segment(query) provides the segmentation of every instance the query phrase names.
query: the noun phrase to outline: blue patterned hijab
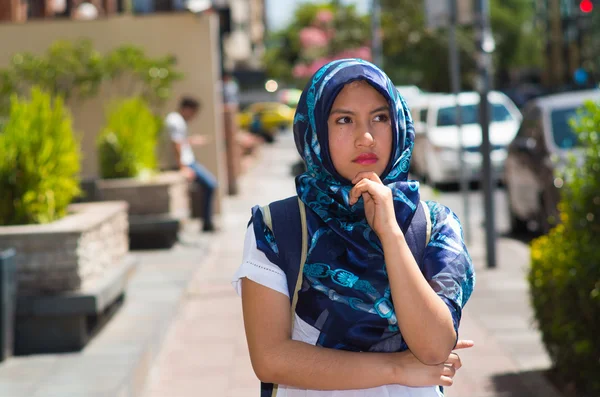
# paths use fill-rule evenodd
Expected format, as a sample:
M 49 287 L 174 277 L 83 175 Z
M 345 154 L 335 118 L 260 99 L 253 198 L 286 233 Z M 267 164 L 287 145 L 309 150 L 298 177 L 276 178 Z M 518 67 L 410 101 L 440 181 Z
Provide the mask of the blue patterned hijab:
M 337 96 L 344 86 L 354 81 L 364 80 L 379 92 L 389 103 L 393 138 L 393 145 L 387 167 L 381 177 L 382 182 L 392 190 L 397 221 L 403 231 L 406 232 L 420 199 L 418 182 L 408 180 L 409 165 L 414 141 L 414 128 L 408 107 L 387 75 L 373 64 L 357 59 L 347 59 L 330 63 L 317 72 L 304 90 L 297 108 L 294 123 L 294 135 L 297 148 L 307 166 L 307 171 L 296 179 L 296 191 L 301 200 L 329 226 L 331 236 L 344 240 L 349 248 L 349 260 L 358 267 L 368 266 L 371 262 L 383 262 L 383 252 L 379 240 L 366 221 L 362 198 L 354 206 L 349 205 L 349 193 L 353 185 L 336 171 L 331 160 L 328 142 L 328 127 L 327 122 L 331 108 Z

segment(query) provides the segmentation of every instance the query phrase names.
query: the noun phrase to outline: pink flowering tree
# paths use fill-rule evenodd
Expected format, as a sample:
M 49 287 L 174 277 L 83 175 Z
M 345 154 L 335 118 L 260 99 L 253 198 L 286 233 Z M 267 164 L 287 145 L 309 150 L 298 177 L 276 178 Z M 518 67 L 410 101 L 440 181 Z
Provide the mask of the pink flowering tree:
M 332 60 L 347 58 L 360 58 L 371 61 L 371 54 L 368 17 L 359 15 L 354 6 L 348 6 L 342 5 L 336 6 L 326 3 L 324 4 L 303 4 L 297 10 L 293 22 L 285 29 L 272 35 L 265 57 L 265 64 L 269 76 L 300 86 L 321 67 Z

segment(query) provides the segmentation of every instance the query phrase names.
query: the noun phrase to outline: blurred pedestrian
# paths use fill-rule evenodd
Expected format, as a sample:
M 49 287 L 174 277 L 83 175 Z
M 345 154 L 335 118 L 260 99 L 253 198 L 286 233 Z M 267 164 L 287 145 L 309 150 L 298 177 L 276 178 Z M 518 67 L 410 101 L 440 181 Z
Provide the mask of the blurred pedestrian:
M 235 80 L 231 74 L 225 73 L 223 76 L 223 97 L 226 104 L 238 105 L 239 101 L 239 88 L 238 84 Z
M 419 182 L 407 180 L 414 139 L 414 128 L 407 106 L 385 73 L 365 60 L 347 59 L 329 63 L 315 74 L 303 92 L 295 115 L 294 132 L 296 145 L 307 166 L 307 171 L 296 178 L 297 196 L 252 209 L 252 218 L 246 233 L 243 261 L 232 282 L 242 297 L 246 334 L 253 367 L 261 382 L 261 395 L 344 396 L 438 397 L 443 395 L 443 386 L 449 386 L 461 362 L 454 350 L 473 346 L 472 341 L 458 341 L 458 329 L 462 309 L 474 287 L 474 270 L 464 242 L 460 222 L 453 212 L 438 203 L 420 201 Z
M 165 119 L 165 126 L 173 145 L 179 164 L 179 168 L 184 174 L 188 180 L 196 183 L 202 188 L 203 194 L 203 214 L 204 218 L 203 227 L 203 231 L 211 232 L 216 230 L 213 220 L 213 206 L 214 196 L 217 186 L 217 182 L 215 176 L 203 166 L 196 161 L 194 153 L 192 149 L 192 145 L 203 145 L 209 142 L 204 136 L 198 135 L 188 136 L 188 123 L 196 117 L 200 109 L 200 104 L 196 99 L 189 97 L 183 97 L 180 102 L 179 109 L 168 114 Z

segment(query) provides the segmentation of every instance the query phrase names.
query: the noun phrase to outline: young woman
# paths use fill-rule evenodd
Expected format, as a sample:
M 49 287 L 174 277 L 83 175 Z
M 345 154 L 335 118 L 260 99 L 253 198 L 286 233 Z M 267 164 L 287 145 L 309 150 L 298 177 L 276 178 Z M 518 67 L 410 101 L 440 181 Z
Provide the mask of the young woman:
M 295 115 L 294 132 L 297 149 L 307 165 L 307 171 L 296 178 L 297 194 L 306 211 L 307 246 L 306 259 L 300 266 L 298 288 L 288 288 L 289 275 L 278 246 L 287 234 L 274 235 L 264 210 L 256 206 L 246 236 L 243 262 L 234 279 L 234 284 L 242 297 L 245 327 L 252 365 L 261 383 L 261 396 L 365 396 L 424 397 L 443 396 L 443 386 L 449 386 L 461 362 L 454 350 L 472 346 L 472 341 L 458 341 L 458 327 L 462 308 L 471 294 L 474 284 L 473 267 L 464 243 L 459 220 L 449 209 L 435 202 L 420 203 L 419 183 L 407 179 L 414 138 L 413 124 L 407 106 L 386 74 L 370 63 L 355 58 L 331 62 L 316 73 L 303 92 Z M 425 213 L 430 225 L 421 255 L 408 243 L 407 232 L 418 211 Z

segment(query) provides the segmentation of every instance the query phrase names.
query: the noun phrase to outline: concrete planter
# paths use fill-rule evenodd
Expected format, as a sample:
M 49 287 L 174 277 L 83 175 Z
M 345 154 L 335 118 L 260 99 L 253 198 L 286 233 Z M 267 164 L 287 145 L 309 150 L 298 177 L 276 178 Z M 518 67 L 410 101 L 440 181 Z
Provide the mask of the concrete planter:
M 134 258 L 128 255 L 128 229 L 127 204 L 123 202 L 100 202 L 94 203 L 73 204 L 69 208 L 69 215 L 57 221 L 42 225 L 0 226 L 0 249 L 11 247 L 15 249 L 17 295 L 14 346 L 15 354 L 53 353 L 80 350 L 90 338 L 109 319 L 123 299 L 127 281 L 135 263 Z
M 103 201 L 110 201 L 117 200 L 127 202 L 129 206 L 128 215 L 159 215 L 168 214 L 175 218 L 183 218 L 188 216 L 189 212 L 188 184 L 182 173 L 171 171 L 158 174 L 148 179 L 125 178 L 113 179 L 103 179 L 97 180 L 95 190 L 96 200 Z
M 0 361 L 4 361 L 13 354 L 15 319 L 16 297 L 16 265 L 14 261 L 15 252 L 12 248 L 4 251 L 0 250 Z
M 95 182 L 93 195 L 95 200 L 106 201 L 118 200 L 127 202 L 129 206 L 130 248 L 169 248 L 176 242 L 181 220 L 188 218 L 190 213 L 188 182 L 180 172 L 171 171 L 158 174 L 146 180 L 132 178 L 110 179 L 102 179 Z
M 128 253 L 128 231 L 127 204 L 122 202 L 109 202 L 105 203 L 92 203 L 74 204 L 69 207 L 69 215 L 57 221 L 42 225 L 0 226 L 0 248 L 14 248 L 17 253 L 15 258 L 18 272 L 17 277 L 19 293 L 38 294 L 51 294 L 77 290 L 87 281 L 101 276 L 108 269 L 123 258 Z

